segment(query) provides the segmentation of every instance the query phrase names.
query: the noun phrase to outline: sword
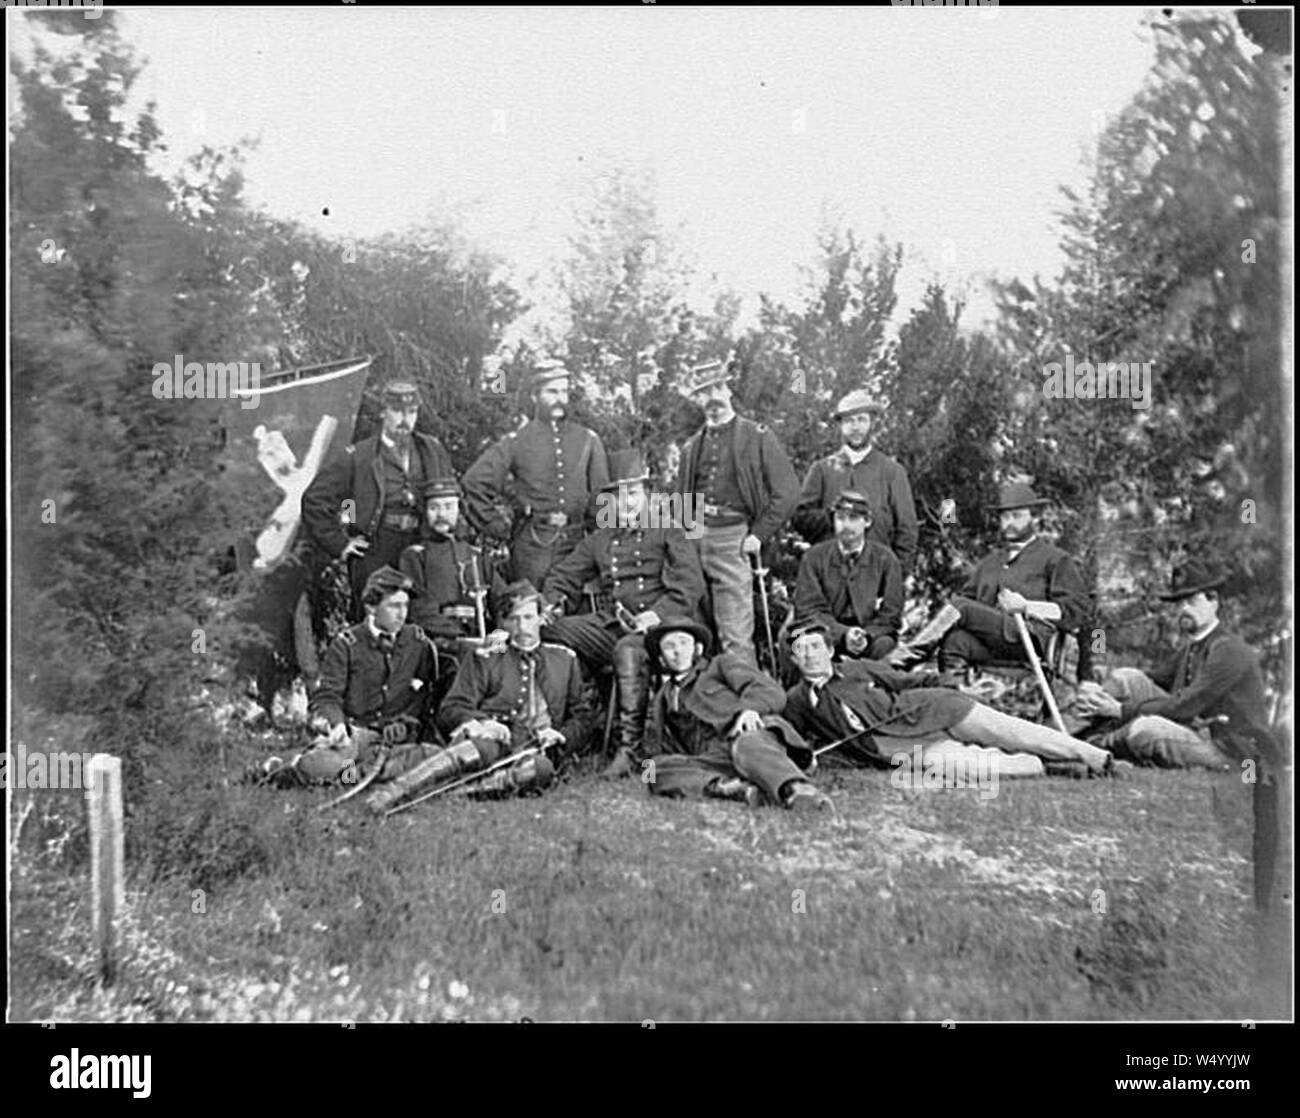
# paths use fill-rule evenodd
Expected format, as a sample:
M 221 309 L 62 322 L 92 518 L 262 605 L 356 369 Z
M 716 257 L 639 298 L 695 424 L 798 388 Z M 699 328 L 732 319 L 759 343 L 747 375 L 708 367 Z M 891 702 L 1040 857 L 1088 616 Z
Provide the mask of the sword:
M 481 779 L 492 773 L 529 757 L 542 754 L 548 746 L 528 746 L 486 767 L 389 809 L 384 814 L 384 819 L 407 810 L 423 802 Z
M 769 654 L 769 661 L 773 676 L 779 678 L 779 667 L 776 655 L 772 631 L 765 576 L 769 573 L 768 569 L 760 567 L 758 557 L 751 554 L 750 558 L 753 572 L 759 583 L 760 597 L 765 631 Z
M 321 812 L 337 807 L 355 797 L 372 784 L 382 770 L 387 759 L 387 747 L 382 745 L 378 749 L 375 763 L 363 778 L 354 786 L 339 796 L 319 806 L 317 810 Z

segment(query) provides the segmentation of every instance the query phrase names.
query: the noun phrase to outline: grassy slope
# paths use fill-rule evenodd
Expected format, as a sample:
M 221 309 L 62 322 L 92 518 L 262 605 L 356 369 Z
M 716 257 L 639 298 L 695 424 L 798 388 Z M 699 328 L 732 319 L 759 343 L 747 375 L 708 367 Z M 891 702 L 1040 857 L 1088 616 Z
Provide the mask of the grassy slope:
M 232 788 L 230 800 L 257 814 L 274 844 L 267 866 L 195 893 L 191 881 L 167 876 L 132 892 L 123 978 L 107 995 L 92 988 L 84 877 L 50 869 L 43 855 L 18 858 L 13 879 L 12 1019 L 211 1020 L 411 1020 L 448 1019 L 713 1020 L 1242 1018 L 1251 1013 L 1250 789 L 1227 775 L 1144 771 L 1123 782 L 1004 781 L 996 798 L 980 800 L 978 790 L 906 791 L 890 786 L 888 774 L 840 771 L 823 778 L 841 808 L 841 823 L 734 805 L 655 802 L 635 783 L 607 785 L 586 777 L 553 789 L 544 797 L 503 803 L 444 802 L 376 825 L 355 804 L 323 817 L 308 810 L 325 795 Z

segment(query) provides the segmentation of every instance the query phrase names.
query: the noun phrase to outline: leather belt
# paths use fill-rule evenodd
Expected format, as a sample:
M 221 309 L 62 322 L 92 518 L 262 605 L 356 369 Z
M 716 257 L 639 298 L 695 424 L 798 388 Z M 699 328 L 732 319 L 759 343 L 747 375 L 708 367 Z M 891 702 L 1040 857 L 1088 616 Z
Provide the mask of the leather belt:
M 420 522 L 418 517 L 412 514 L 384 513 L 379 524 L 383 528 L 404 532 L 413 532 L 419 528 Z
M 557 528 L 565 528 L 569 523 L 569 517 L 564 512 L 555 512 L 551 513 L 532 513 L 531 520 L 535 523 Z
M 445 617 L 457 619 L 464 621 L 474 621 L 477 615 L 475 607 L 457 604 L 449 604 L 442 607 L 440 612 Z
M 710 517 L 738 517 L 745 518 L 747 514 L 743 510 L 723 504 L 716 504 L 705 501 L 701 506 L 704 515 Z

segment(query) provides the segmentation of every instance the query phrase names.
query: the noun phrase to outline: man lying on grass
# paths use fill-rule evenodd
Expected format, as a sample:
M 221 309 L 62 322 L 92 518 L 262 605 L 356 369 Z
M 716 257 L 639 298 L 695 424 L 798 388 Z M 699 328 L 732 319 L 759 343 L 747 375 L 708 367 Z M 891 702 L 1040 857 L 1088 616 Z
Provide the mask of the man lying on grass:
M 764 800 L 797 811 L 834 812 L 832 802 L 807 779 L 804 771 L 814 759 L 806 743 L 779 714 L 785 697 L 780 686 L 738 654 L 724 653 L 710 660 L 704 656 L 711 636 L 704 626 L 687 618 L 670 618 L 650 629 L 646 636 L 647 652 L 662 668 L 664 681 L 652 703 L 646 746 L 649 759 L 643 762 L 643 777 L 652 793 L 680 799 L 690 795 L 739 800 L 753 806 Z
M 1049 728 L 996 711 L 953 689 L 924 686 L 924 676 L 895 671 L 880 661 L 864 660 L 833 663 L 830 639 L 825 623 L 813 621 L 795 625 L 789 635 L 792 657 L 804 679 L 788 691 L 784 715 L 800 733 L 825 742 L 847 740 L 835 753 L 857 763 L 890 765 L 896 755 L 910 756 L 919 744 L 923 763 L 958 773 L 967 768 L 972 776 L 995 768 L 999 776 L 1039 776 L 1044 774 L 1107 775 L 1113 771 L 1110 753 Z

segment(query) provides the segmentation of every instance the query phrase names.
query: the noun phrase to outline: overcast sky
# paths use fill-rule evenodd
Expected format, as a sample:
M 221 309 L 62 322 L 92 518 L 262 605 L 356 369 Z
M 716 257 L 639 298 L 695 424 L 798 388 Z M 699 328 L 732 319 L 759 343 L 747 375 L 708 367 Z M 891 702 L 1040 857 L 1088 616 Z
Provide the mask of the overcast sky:
M 248 158 L 247 196 L 272 212 L 346 237 L 399 229 L 431 212 L 456 218 L 473 240 L 511 260 L 519 283 L 563 254 L 573 205 L 590 195 L 593 176 L 615 164 L 655 169 L 662 215 L 701 270 L 751 298 L 760 289 L 788 298 L 798 289 L 798 265 L 815 257 L 815 235 L 825 215 L 837 215 L 868 239 L 880 233 L 904 243 L 908 262 L 900 292 L 903 309 L 915 304 L 928 278 L 970 285 L 971 315 L 987 311 L 981 278 L 1056 274 L 1061 264 L 1053 212 L 1060 207 L 1059 184 L 1083 182 L 1081 156 L 1103 121 L 1135 93 L 1151 60 L 1135 9 L 683 9 L 632 6 L 614 9 L 382 9 L 341 5 L 315 9 L 181 7 L 125 11 L 122 30 L 149 59 L 137 91 L 157 101 L 159 120 L 177 155 L 258 135 L 262 146 Z

